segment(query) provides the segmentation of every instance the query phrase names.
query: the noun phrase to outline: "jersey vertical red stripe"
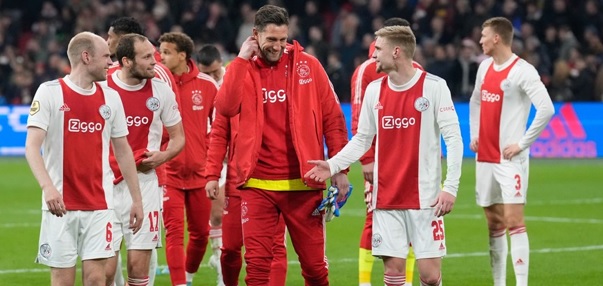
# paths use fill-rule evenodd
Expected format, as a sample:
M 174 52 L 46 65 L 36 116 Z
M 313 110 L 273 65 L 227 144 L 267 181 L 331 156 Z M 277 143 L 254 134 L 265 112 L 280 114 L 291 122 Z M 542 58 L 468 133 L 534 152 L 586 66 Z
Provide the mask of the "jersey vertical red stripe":
M 508 74 L 519 58 L 518 58 L 504 70 L 498 71 L 494 71 L 494 63 L 489 67 L 484 77 L 484 81 L 481 87 L 480 125 L 479 132 L 479 144 L 477 157 L 477 161 L 481 162 L 500 163 L 501 155 L 500 144 L 501 122 L 501 118 L 504 96 L 504 92 L 502 86 L 506 81 Z
M 101 87 L 97 85 L 96 93 L 88 96 L 77 93 L 68 87 L 64 81 L 60 79 L 63 96 L 64 104 L 70 107 L 69 112 L 64 112 L 63 152 L 64 156 L 63 163 L 63 196 L 65 204 L 67 210 L 94 210 L 107 209 L 103 184 L 103 149 L 103 131 L 105 127 L 105 119 L 101 116 L 100 107 L 106 107 L 104 95 Z M 91 180 L 88 178 L 96 178 Z
M 379 98 L 381 108 L 378 112 L 379 125 L 378 136 L 378 161 L 379 161 L 377 206 L 382 209 L 420 209 L 419 184 L 419 154 L 421 123 L 421 112 L 415 108 L 415 101 L 422 96 L 426 73 L 423 73 L 417 83 L 407 90 L 401 92 L 392 90 L 388 85 L 388 80 L 384 79 L 381 84 L 381 94 Z

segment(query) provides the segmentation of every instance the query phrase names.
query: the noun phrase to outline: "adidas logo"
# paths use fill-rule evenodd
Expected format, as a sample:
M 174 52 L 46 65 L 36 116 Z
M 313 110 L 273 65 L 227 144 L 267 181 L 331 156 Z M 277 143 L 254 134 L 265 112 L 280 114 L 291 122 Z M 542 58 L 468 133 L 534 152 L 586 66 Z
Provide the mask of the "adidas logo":
M 59 110 L 65 112 L 70 111 L 70 109 L 66 103 L 62 105 Z
M 312 214 L 312 216 L 320 216 L 320 211 L 317 209 L 315 209 Z
M 522 195 L 519 191 L 513 196 L 516 197 L 522 197 Z
M 374 108 L 375 110 L 379 110 L 383 109 L 383 107 L 381 103 L 379 102 L 378 101 Z
M 111 251 L 112 250 L 111 245 L 111 243 L 108 243 L 105 249 L 107 251 Z
M 440 250 L 445 250 L 445 247 L 443 243 L 441 243 L 439 249 Z
M 537 141 L 530 147 L 530 153 L 533 157 L 548 158 L 552 157 L 575 158 L 592 158 L 597 157 L 597 149 L 596 142 L 592 140 L 587 140 L 587 134 L 580 119 L 579 119 L 572 103 L 565 103 L 559 108 L 558 113 L 553 116 L 546 128 L 541 134 Z
M 152 241 L 155 242 L 159 241 L 158 240 L 158 236 L 156 233 Z
M 520 265 L 525 265 L 525 264 L 521 258 L 519 258 L 515 263 L 515 265 L 519 266 Z

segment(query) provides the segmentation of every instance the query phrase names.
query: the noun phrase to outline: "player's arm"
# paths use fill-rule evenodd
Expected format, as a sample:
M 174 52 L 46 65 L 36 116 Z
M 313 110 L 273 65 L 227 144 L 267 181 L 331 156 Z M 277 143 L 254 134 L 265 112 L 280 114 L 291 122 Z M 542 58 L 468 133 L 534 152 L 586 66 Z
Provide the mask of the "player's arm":
M 166 127 L 167 132 L 169 136 L 169 140 L 166 149 L 162 151 L 152 151 L 144 153 L 146 157 L 138 167 L 138 171 L 142 172 L 144 173 L 156 168 L 162 164 L 170 160 L 179 154 L 183 150 L 185 142 L 185 137 L 182 122 L 178 122 L 178 123 L 172 126 Z
M 217 96 L 215 105 L 218 112 L 227 117 L 232 117 L 239 113 L 241 108 L 242 96 L 248 92 L 245 85 L 245 80 L 248 75 L 248 70 L 251 64 L 249 60 L 255 55 L 259 53 L 259 46 L 257 41 L 253 36 L 249 36 L 242 45 L 238 56 L 230 63 L 224 76 L 222 85 L 220 88 Z
M 320 182 L 324 181 L 333 175 L 348 167 L 357 160 L 372 146 L 372 142 L 377 130 L 375 116 L 375 112 L 373 108 L 378 98 L 380 84 L 373 82 L 367 88 L 361 110 L 358 131 L 357 133 L 340 152 L 327 161 L 317 160 L 312 160 L 308 162 L 317 165 L 303 176 Z
M 42 144 L 46 137 L 47 132 L 41 128 L 35 127 L 28 127 L 25 149 L 25 155 L 30 168 L 34 176 L 38 182 L 44 194 L 44 199 L 50 212 L 58 217 L 62 217 L 67 212 L 64 203 L 62 196 L 58 191 L 53 183 L 47 170 L 40 152 Z
M 463 152 L 463 145 L 458 118 L 455 109 L 449 107 L 454 107 L 450 91 L 443 79 L 437 84 L 435 92 L 436 93 L 434 110 L 437 123 L 445 143 L 447 150 L 447 168 L 446 177 L 444 181 L 442 191 L 438 196 L 432 207 L 436 207 L 436 215 L 441 216 L 445 215 L 452 211 L 456 198 L 460 181 Z
M 527 65 L 527 69 L 522 70 L 526 73 L 521 76 L 519 84 L 521 88 L 530 99 L 536 110 L 535 116 L 527 131 L 518 143 L 519 147 L 522 151 L 530 147 L 533 143 L 540 135 L 547 125 L 554 114 L 554 107 L 551 99 L 535 68 L 531 65 Z
M 216 120 L 214 121 L 210 135 L 210 141 L 208 149 L 207 162 L 205 169 L 205 174 L 207 181 L 206 187 L 207 196 L 211 199 L 217 199 L 219 192 L 219 186 L 218 182 L 226 155 L 229 139 L 230 126 L 229 121 L 230 119 L 219 114 L 216 114 Z
M 483 82 L 483 78 L 487 68 L 487 64 L 484 62 L 482 62 L 479 67 L 477 73 L 473 92 L 470 99 L 469 108 L 470 134 L 470 149 L 475 152 L 477 152 L 479 144 L 479 130 L 480 118 L 481 96 L 481 86 Z
M 132 203 L 130 215 L 130 227 L 134 233 L 138 232 L 142 224 L 143 216 L 142 198 L 139 184 L 135 162 L 131 148 L 125 136 L 121 137 L 113 137 L 111 141 L 114 153 L 121 172 L 126 182 L 132 199 Z

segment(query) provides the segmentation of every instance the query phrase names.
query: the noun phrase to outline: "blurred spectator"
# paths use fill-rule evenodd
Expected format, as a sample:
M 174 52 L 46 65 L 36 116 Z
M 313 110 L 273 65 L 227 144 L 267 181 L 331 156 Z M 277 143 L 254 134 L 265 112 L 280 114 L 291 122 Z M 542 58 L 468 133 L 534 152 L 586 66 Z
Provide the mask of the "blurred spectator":
M 163 33 L 170 31 L 181 31 L 189 35 L 197 45 L 212 43 L 223 49 L 225 61 L 235 57 L 242 42 L 251 34 L 255 9 L 267 3 L 286 5 L 291 15 L 289 40 L 298 40 L 326 66 L 338 62 L 331 67 L 345 83 L 355 68 L 365 58 L 369 44 L 374 39 L 373 30 L 382 25 L 383 19 L 395 16 L 409 20 L 419 42 L 414 59 L 426 67 L 450 77 L 448 81 L 456 100 L 466 100 L 467 79 L 474 76 L 473 66 L 485 58 L 478 46 L 481 35 L 481 25 L 489 17 L 500 16 L 509 17 L 516 29 L 514 52 L 534 64 L 554 100 L 602 100 L 603 86 L 603 17 L 601 0 L 570 1 L 566 0 L 347 0 L 329 1 L 307 0 L 290 1 L 268 0 L 200 0 L 180 1 L 158 0 L 61 0 L 34 0 L 30 1 L 0 1 L 0 104 L 17 102 L 27 104 L 30 99 L 28 88 L 30 80 L 35 85 L 43 79 L 60 77 L 69 70 L 65 65 L 67 40 L 78 32 L 87 30 L 105 36 L 105 27 L 115 18 L 131 15 L 142 23 L 149 38 L 154 42 Z M 580 53 L 580 59 L 569 60 L 574 50 Z M 474 42 L 474 48 L 468 48 L 467 41 Z M 330 61 L 331 50 L 338 53 Z M 473 52 L 472 59 L 463 58 Z M 445 66 L 436 66 L 439 61 Z

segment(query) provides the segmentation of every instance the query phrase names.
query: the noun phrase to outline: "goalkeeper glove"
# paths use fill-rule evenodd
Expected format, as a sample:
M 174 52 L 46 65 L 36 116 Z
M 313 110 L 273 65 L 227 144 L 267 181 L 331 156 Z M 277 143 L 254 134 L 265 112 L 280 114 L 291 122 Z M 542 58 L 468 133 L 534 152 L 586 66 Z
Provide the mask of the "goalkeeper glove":
M 339 189 L 334 186 L 330 186 L 328 190 L 327 195 L 321 202 L 317 209 L 319 211 L 325 210 L 325 220 L 328 222 L 332 220 L 334 216 L 338 218 L 340 214 L 339 209 L 343 207 L 347 201 L 347 200 L 351 194 L 353 189 L 354 188 L 350 184 L 349 191 L 346 195 L 343 200 L 337 202 L 337 197 L 339 193 Z

